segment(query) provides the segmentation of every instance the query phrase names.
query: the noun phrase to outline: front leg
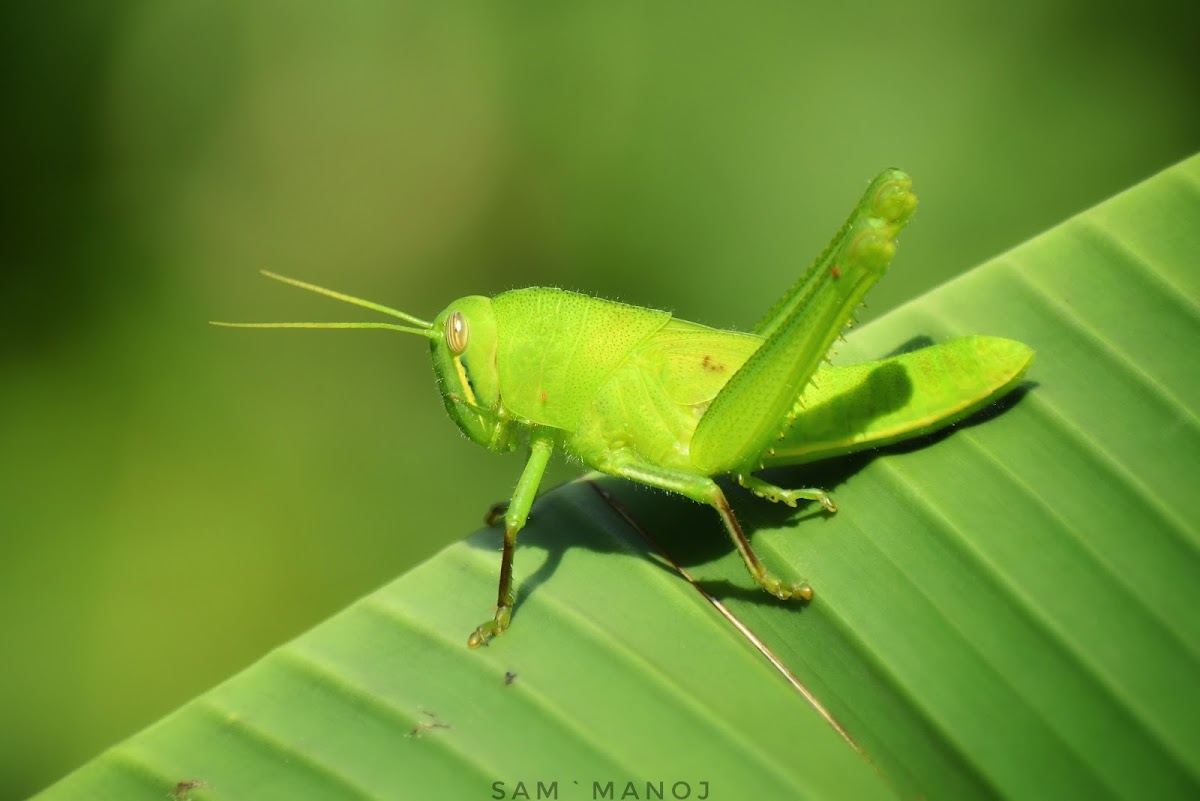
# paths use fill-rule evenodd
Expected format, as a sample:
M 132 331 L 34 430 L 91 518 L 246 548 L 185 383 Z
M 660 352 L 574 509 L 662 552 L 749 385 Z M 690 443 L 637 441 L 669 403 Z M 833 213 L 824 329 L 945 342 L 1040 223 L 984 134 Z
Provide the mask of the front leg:
M 703 475 L 682 472 L 644 463 L 625 463 L 606 467 L 605 472 L 682 495 L 700 503 L 712 506 L 719 514 L 733 542 L 753 579 L 767 592 L 781 599 L 811 599 L 813 590 L 807 581 L 786 583 L 771 573 L 755 553 L 740 526 L 723 492 L 713 479 Z
M 513 555 L 517 534 L 525 524 L 547 464 L 553 451 L 553 441 L 547 437 L 534 437 L 530 443 L 530 455 L 504 515 L 505 527 L 503 550 L 496 611 L 493 619 L 478 626 L 468 639 L 469 647 L 474 648 L 488 643 L 492 638 L 501 634 L 509 626 L 515 595 L 512 580 Z

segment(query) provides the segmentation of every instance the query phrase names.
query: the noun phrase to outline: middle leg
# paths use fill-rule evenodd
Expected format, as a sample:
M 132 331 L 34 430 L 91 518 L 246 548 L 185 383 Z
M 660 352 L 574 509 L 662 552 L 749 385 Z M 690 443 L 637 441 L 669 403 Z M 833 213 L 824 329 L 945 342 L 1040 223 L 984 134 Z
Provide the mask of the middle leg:
M 810 500 L 819 502 L 826 511 L 833 513 L 837 511 L 837 507 L 830 496 L 822 490 L 813 488 L 784 489 L 752 475 L 740 472 L 733 475 L 739 484 L 756 495 L 775 503 L 781 502 L 795 508 L 798 500 Z
M 770 572 L 752 548 L 721 489 L 710 477 L 692 474 L 642 463 L 628 463 L 607 468 L 606 472 L 651 486 L 670 491 L 711 506 L 718 512 L 737 550 L 753 579 L 767 592 L 781 599 L 795 598 L 806 600 L 812 599 L 813 590 L 807 581 L 785 582 Z

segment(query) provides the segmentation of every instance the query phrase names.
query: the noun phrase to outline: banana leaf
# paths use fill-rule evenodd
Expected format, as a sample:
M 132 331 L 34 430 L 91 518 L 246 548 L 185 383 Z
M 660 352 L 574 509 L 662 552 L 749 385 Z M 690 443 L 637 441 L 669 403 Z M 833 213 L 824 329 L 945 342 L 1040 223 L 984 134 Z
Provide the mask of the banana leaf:
M 729 496 L 760 554 L 778 573 L 807 576 L 817 593 L 807 606 L 777 601 L 754 587 L 710 508 L 598 475 L 585 476 L 540 498 L 517 551 L 518 602 L 512 628 L 489 647 L 469 651 L 465 636 L 486 616 L 499 564 L 500 531 L 487 528 L 449 548 L 64 778 L 36 798 L 83 799 L 710 798 L 1156 798 L 1200 798 L 1200 499 L 1200 361 L 1200 157 L 1193 157 L 853 332 L 836 359 L 849 364 L 962 334 L 987 333 L 1025 341 L 1038 353 L 1025 385 L 1005 400 L 944 432 L 899 446 L 778 472 L 773 478 L 784 486 L 822 486 L 839 502 L 838 514 L 775 506 L 731 487 Z

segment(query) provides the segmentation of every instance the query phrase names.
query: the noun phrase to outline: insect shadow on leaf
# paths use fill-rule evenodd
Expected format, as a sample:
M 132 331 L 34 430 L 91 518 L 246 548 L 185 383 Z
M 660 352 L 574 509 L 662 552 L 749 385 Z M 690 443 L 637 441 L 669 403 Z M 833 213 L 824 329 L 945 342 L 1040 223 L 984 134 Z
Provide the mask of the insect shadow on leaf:
M 732 548 L 718 521 L 713 519 L 708 509 L 679 496 L 606 476 L 587 476 L 582 480 L 599 488 L 599 494 L 582 491 L 580 482 L 572 482 L 540 495 L 522 535 L 522 553 L 542 552 L 541 563 L 518 583 L 517 608 L 551 578 L 572 551 L 583 550 L 620 557 L 648 558 L 665 571 L 676 574 L 676 566 L 693 570 L 728 556 Z M 982 424 L 1017 405 L 1037 383 L 1025 380 L 1015 390 L 958 422 L 916 438 L 803 465 L 774 467 L 763 474 L 782 486 L 819 484 L 835 491 L 878 458 L 907 453 L 937 444 L 956 432 Z M 867 374 L 859 386 L 811 412 L 847 421 L 855 429 L 869 426 L 876 418 L 893 412 L 907 403 L 913 386 L 908 376 L 895 365 L 884 364 Z M 761 529 L 776 529 L 803 521 L 790 535 L 805 536 L 828 519 L 816 501 L 794 507 L 764 503 L 730 480 L 721 482 L 749 538 Z M 757 604 L 775 605 L 781 603 L 750 582 L 699 579 L 700 586 L 717 599 L 737 599 Z M 466 541 L 473 547 L 495 553 L 502 531 L 481 531 Z M 612 510 L 604 508 L 607 503 L 630 517 L 632 525 L 621 529 L 596 522 Z M 868 402 L 871 396 L 886 398 L 883 402 Z M 793 607 L 800 614 L 804 606 Z

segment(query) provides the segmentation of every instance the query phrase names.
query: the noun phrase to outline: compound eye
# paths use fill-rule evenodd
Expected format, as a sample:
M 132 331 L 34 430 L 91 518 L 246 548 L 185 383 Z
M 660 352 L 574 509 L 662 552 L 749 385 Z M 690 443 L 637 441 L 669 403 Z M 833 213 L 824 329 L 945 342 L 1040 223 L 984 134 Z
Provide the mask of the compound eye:
M 446 320 L 445 329 L 445 341 L 451 353 L 456 356 L 461 354 L 466 350 L 468 342 L 469 327 L 466 319 L 461 312 L 455 311 L 450 314 Z

